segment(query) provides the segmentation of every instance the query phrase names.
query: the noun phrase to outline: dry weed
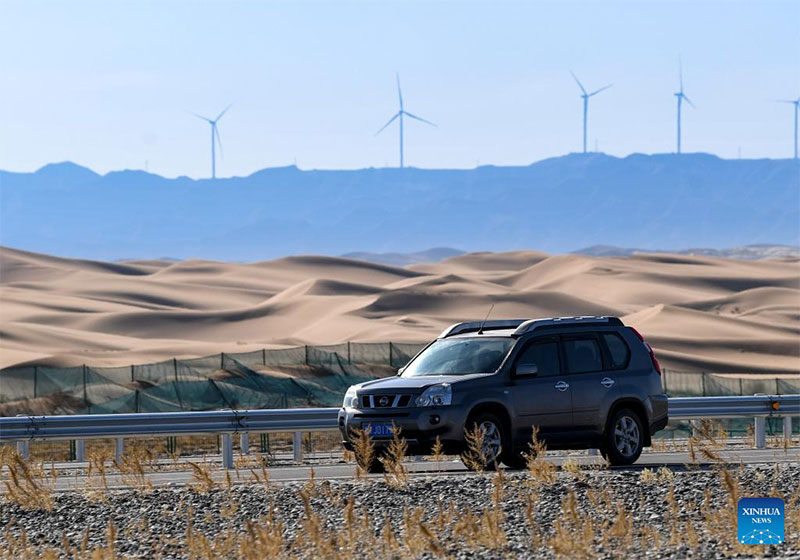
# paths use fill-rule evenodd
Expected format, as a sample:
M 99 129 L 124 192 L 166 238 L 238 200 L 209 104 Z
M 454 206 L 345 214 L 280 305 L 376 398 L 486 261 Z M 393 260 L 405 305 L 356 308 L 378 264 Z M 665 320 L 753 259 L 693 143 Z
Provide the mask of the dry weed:
M 409 475 L 406 467 L 402 464 L 405 458 L 408 446 L 406 440 L 400 436 L 401 432 L 399 427 L 393 425 L 393 435 L 392 440 L 381 460 L 385 469 L 385 473 L 384 477 L 387 484 L 393 487 L 402 487 L 407 484 Z

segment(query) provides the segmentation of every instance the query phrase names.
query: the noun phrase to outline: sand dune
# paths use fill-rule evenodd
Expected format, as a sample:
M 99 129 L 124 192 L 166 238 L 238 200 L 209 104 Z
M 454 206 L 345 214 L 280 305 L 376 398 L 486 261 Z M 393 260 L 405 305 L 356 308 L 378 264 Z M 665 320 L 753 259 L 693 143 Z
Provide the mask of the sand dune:
M 302 256 L 249 264 L 196 260 L 178 262 L 162 259 L 110 263 L 68 259 L 3 248 L 0 252 L 0 368 L 23 363 L 58 365 L 124 365 L 165 359 L 301 344 L 327 344 L 348 341 L 426 341 L 454 322 L 482 318 L 492 303 L 495 317 L 528 317 L 600 314 L 618 315 L 648 336 L 666 367 L 686 371 L 747 372 L 800 372 L 800 261 L 793 259 L 749 261 L 667 254 L 621 257 L 553 256 L 531 251 L 467 254 L 436 263 L 419 264 L 401 268 L 336 257 Z

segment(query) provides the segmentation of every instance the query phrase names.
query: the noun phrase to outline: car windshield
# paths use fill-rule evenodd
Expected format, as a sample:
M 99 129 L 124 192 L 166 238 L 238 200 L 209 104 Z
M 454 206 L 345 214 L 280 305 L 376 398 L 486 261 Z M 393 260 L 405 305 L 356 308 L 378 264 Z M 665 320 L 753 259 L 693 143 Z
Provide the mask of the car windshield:
M 408 377 L 434 375 L 452 375 L 495 372 L 499 367 L 515 341 L 513 338 L 476 338 L 444 339 L 437 340 L 430 345 L 405 368 L 402 377 Z

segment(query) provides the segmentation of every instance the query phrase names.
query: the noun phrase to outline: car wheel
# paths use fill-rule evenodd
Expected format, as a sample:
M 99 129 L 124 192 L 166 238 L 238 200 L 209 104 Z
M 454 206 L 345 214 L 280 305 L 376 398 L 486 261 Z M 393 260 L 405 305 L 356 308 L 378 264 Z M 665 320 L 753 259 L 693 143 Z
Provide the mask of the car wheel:
M 476 426 L 484 432 L 481 450 L 468 449 L 461 454 L 461 460 L 469 470 L 496 470 L 501 460 L 501 456 L 508 443 L 508 438 L 503 424 L 496 415 L 488 413 L 484 413 L 479 415 L 468 424 L 467 429 L 474 430 Z
M 629 465 L 634 463 L 640 456 L 644 446 L 645 435 L 642 422 L 638 414 L 630 409 L 624 408 L 615 412 L 608 424 L 601 452 L 611 465 Z

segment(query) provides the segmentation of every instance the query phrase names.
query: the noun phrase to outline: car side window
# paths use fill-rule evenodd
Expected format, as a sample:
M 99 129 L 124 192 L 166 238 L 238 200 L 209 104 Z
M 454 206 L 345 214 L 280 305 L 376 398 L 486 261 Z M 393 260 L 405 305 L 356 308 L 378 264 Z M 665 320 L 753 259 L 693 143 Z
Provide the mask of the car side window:
M 578 339 L 568 339 L 563 341 L 564 349 L 569 373 L 585 373 L 603 370 L 602 356 L 599 341 L 594 338 L 582 338 Z
M 630 355 L 630 349 L 622 338 L 617 333 L 603 333 L 602 336 L 609 351 L 613 369 L 622 369 L 626 367 L 628 363 Z
M 536 365 L 538 370 L 538 377 L 555 376 L 560 374 L 560 364 L 557 341 L 549 342 L 534 342 L 522 351 L 517 361 L 517 365 Z

